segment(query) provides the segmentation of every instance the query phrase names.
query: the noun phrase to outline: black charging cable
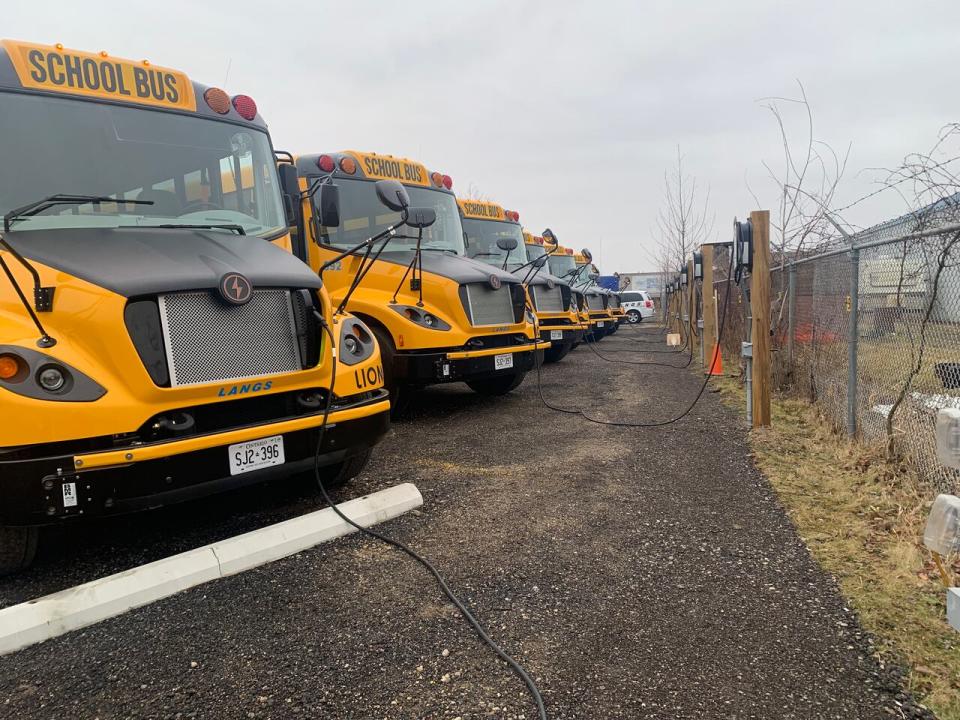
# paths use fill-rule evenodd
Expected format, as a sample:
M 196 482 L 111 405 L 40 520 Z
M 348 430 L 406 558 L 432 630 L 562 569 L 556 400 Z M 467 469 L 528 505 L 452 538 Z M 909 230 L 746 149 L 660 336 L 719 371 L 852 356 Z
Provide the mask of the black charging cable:
M 541 402 L 549 409 L 561 413 L 579 416 L 590 422 L 601 425 L 625 428 L 646 428 L 666 426 L 677 422 L 690 413 L 702 396 L 712 376 L 707 374 L 698 392 L 688 407 L 676 417 L 661 421 L 649 423 L 634 423 L 604 420 L 592 417 L 580 409 L 566 408 L 553 405 L 547 401 L 543 393 L 541 374 L 541 363 L 536 362 L 538 391 Z M 717 346 L 722 341 L 726 318 L 726 313 L 729 301 L 731 283 L 728 282 L 718 334 Z
M 535 701 L 540 719 L 547 720 L 545 705 L 540 692 L 533 680 L 523 667 L 494 641 L 483 626 L 456 595 L 433 564 L 404 543 L 362 526 L 345 515 L 329 495 L 322 481 L 319 462 L 323 441 L 332 404 L 337 368 L 336 345 L 333 334 L 326 321 L 319 312 L 315 312 L 315 316 L 326 334 L 330 338 L 332 363 L 331 380 L 315 450 L 314 463 L 314 473 L 317 484 L 324 499 L 337 515 L 347 523 L 361 532 L 398 549 L 419 563 L 431 573 L 448 599 L 456 606 L 461 615 L 487 645 L 521 678 Z

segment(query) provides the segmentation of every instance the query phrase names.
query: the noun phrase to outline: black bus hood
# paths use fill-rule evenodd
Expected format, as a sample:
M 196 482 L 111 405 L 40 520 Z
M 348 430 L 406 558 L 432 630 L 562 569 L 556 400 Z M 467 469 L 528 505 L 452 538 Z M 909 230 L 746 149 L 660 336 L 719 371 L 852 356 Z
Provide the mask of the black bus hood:
M 91 283 L 125 297 L 131 297 L 181 291 L 217 288 L 223 275 L 232 272 L 240 273 L 249 279 L 253 287 L 320 288 L 320 278 L 289 252 L 263 238 L 213 230 L 118 227 L 34 230 L 8 233 L 5 239 L 24 257 Z
M 568 282 L 542 269 L 531 278 L 529 285 L 542 286 L 550 286 L 551 282 L 555 286 L 569 286 Z M 513 271 L 518 278 L 522 281 L 526 278 L 531 269 L 528 267 Z
M 491 276 L 497 276 L 503 284 L 519 283 L 520 279 L 511 273 L 481 261 L 449 253 L 426 250 L 422 252 L 422 264 L 424 272 L 447 278 L 461 284 L 472 283 L 486 283 Z M 390 251 L 389 246 L 379 259 L 404 265 L 409 264 L 415 253 L 411 250 Z

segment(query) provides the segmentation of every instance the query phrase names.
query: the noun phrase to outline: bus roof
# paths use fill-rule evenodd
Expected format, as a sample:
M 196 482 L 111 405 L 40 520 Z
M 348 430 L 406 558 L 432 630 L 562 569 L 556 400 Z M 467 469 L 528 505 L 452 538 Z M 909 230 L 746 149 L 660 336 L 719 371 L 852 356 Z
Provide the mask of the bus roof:
M 474 219 L 489 220 L 519 224 L 519 214 L 512 211 L 507 211 L 501 206 L 495 203 L 487 201 L 472 199 L 466 199 L 458 198 L 457 202 L 464 217 L 470 219 Z
M 249 120 L 239 113 L 237 100 L 246 96 L 234 96 L 233 101 L 221 90 L 195 83 L 184 72 L 154 65 L 147 60 L 135 61 L 113 57 L 104 51 L 95 54 L 65 48 L 60 44 L 50 46 L 5 39 L 0 42 L 0 91 L 7 88 L 20 91 L 190 113 L 265 128 L 265 123 L 256 111 L 255 103 L 246 98 L 244 107 L 255 114 Z
M 344 151 L 318 154 L 305 154 L 295 157 L 295 163 L 301 176 L 331 175 L 336 178 L 356 178 L 374 180 L 393 179 L 405 185 L 430 188 L 451 193 L 452 181 L 449 177 L 438 172 L 430 173 L 425 166 L 417 161 L 385 154 L 369 153 L 348 150 Z

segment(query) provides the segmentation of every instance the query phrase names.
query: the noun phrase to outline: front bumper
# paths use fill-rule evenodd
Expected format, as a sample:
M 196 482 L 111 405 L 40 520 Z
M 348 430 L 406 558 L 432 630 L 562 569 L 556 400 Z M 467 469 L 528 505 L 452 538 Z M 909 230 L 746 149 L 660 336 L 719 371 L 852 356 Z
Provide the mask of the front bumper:
M 280 422 L 243 427 L 224 432 L 76 456 L 71 455 L 0 462 L 0 525 L 45 525 L 78 518 L 120 514 L 177 503 L 311 468 L 324 413 L 318 413 Z M 378 389 L 371 398 L 352 405 L 341 405 L 330 413 L 320 452 L 320 465 L 330 465 L 377 444 L 389 428 L 389 404 L 386 391 Z M 283 435 L 285 464 L 231 476 L 227 447 L 233 443 Z M 75 504 L 65 502 L 65 498 L 74 498 Z
M 406 384 L 418 386 L 450 382 L 460 382 L 493 377 L 510 372 L 525 372 L 534 369 L 535 353 L 542 353 L 552 345 L 548 342 L 537 341 L 525 344 L 471 351 L 467 350 L 457 350 L 433 352 L 427 351 L 417 351 L 397 352 L 394 358 L 395 378 Z M 511 355 L 512 361 L 511 368 L 497 369 L 497 356 Z
M 540 337 L 544 342 L 548 342 L 562 344 L 573 344 L 583 341 L 584 330 L 577 326 L 548 326 L 540 325 Z

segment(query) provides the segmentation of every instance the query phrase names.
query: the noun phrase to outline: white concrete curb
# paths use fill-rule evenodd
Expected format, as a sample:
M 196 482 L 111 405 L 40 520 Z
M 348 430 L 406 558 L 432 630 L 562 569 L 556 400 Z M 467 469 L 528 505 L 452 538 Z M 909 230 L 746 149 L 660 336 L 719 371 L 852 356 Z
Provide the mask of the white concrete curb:
M 244 571 L 296 553 L 356 530 L 337 516 L 330 507 L 318 511 L 102 578 L 56 593 L 0 610 L 0 656 L 95 623 L 170 596 L 197 585 Z M 412 483 L 404 483 L 339 505 L 340 511 L 360 525 L 366 527 L 398 516 L 422 505 L 422 496 Z

